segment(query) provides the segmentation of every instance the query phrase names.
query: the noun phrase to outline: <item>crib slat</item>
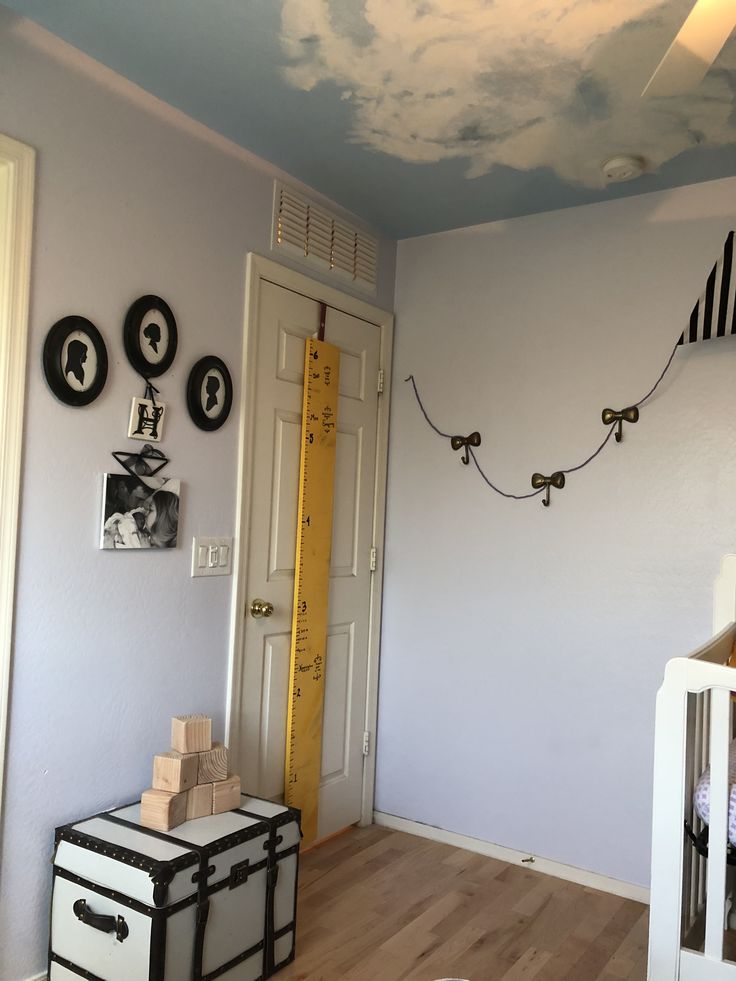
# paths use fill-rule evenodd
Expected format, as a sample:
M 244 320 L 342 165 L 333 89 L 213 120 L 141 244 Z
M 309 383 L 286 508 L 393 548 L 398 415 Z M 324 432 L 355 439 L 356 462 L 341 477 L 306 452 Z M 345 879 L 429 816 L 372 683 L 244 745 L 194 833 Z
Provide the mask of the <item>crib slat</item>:
M 701 692 L 696 695 L 696 719 L 695 736 L 693 745 L 694 759 L 694 772 L 699 776 L 705 768 L 705 761 L 708 737 L 708 724 L 707 707 L 709 692 Z M 692 848 L 695 871 L 693 878 L 691 907 L 694 918 L 702 911 L 705 900 L 705 860 Z M 702 829 L 702 823 L 697 814 L 693 813 L 693 829 L 697 835 Z
M 710 701 L 711 693 L 709 689 L 702 693 L 702 709 L 701 752 L 700 763 L 698 769 L 700 773 L 709 765 L 710 713 Z M 704 908 L 706 893 L 706 861 L 702 857 L 699 864 L 700 868 L 698 903 L 699 909 Z M 698 820 L 698 832 L 703 829 L 703 822 Z
M 690 848 L 688 843 L 685 847 L 685 856 L 683 864 L 682 923 L 683 935 L 687 935 L 691 928 L 696 913 L 694 899 L 697 889 L 696 879 L 697 875 L 696 860 L 699 856 L 694 848 Z M 686 754 L 685 785 L 685 817 L 694 827 L 694 817 L 693 796 L 695 782 L 697 778 L 694 765 L 694 753 L 690 752 Z M 689 693 L 687 699 L 686 746 L 693 746 L 695 741 L 697 714 L 697 695 Z
M 696 717 L 694 737 L 692 743 L 687 743 L 692 749 L 686 750 L 686 758 L 694 757 L 693 770 L 699 776 L 703 769 L 703 750 L 705 726 L 705 704 L 706 694 L 702 692 L 694 696 L 696 701 Z M 702 909 L 704 898 L 703 888 L 704 878 L 704 861 L 693 847 L 692 852 L 693 870 L 693 878 L 691 888 L 691 914 L 694 919 Z M 692 827 L 696 834 L 700 832 L 700 820 L 693 808 L 693 822 Z
M 709 749 L 711 771 L 710 786 L 709 856 L 707 866 L 707 893 L 705 947 L 705 957 L 720 961 L 723 955 L 724 915 L 726 888 L 727 825 L 728 815 L 728 763 L 731 728 L 731 706 L 730 691 L 715 687 L 711 692 L 710 717 L 710 742 Z

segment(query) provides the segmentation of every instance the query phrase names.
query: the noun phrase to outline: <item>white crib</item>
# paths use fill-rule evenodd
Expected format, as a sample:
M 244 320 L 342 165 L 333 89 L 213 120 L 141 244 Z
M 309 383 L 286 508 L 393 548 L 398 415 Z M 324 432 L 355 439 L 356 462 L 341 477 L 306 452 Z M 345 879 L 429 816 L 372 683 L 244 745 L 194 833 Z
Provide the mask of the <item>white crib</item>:
M 666 665 L 664 682 L 657 696 L 654 773 L 652 861 L 648 981 L 736 981 L 736 932 L 725 930 L 734 891 L 734 866 L 727 866 L 727 829 L 729 794 L 728 769 L 729 744 L 735 733 L 731 694 L 736 688 L 736 669 L 726 666 L 736 637 L 736 624 L 730 622 L 707 644 L 687 658 L 675 658 Z M 693 790 L 706 765 L 711 764 L 710 821 L 707 859 L 698 854 L 683 830 L 686 820 L 696 835 L 704 829 L 693 808 Z M 732 592 L 729 620 L 735 615 Z M 716 623 L 719 618 L 717 592 Z

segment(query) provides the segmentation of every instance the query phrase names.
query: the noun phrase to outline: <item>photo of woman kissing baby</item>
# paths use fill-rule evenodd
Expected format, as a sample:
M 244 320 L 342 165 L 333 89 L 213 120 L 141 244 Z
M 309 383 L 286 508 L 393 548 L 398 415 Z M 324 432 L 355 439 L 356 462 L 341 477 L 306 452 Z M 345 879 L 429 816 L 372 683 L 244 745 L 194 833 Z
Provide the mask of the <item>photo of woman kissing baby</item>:
M 180 480 L 126 475 L 104 474 L 102 523 L 100 549 L 125 549 L 174 548 L 177 542 L 180 489 Z

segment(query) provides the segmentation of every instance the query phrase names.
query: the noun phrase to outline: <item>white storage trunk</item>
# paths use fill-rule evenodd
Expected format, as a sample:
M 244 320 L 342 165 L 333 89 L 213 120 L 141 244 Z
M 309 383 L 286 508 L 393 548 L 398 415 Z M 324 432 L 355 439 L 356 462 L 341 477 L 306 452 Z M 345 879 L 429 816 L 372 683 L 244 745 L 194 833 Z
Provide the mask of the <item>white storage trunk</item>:
M 294 809 L 244 795 L 239 809 L 191 821 L 165 834 L 140 826 L 140 804 L 132 804 L 56 830 L 48 981 L 71 981 L 80 977 L 93 981 L 260 981 L 294 959 L 299 841 L 299 813 Z

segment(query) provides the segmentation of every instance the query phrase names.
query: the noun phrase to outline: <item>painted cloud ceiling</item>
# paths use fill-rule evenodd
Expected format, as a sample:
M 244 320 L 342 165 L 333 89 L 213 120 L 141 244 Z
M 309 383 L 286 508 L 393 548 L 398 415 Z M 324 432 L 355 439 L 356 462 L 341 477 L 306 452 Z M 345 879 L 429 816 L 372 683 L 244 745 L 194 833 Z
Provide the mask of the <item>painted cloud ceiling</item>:
M 641 100 L 642 90 L 691 9 L 692 1 L 657 3 L 646 0 L 580 0 L 561 3 L 534 0 L 283 0 L 281 25 L 283 50 L 291 63 L 282 71 L 290 86 L 313 92 L 322 82 L 336 82 L 351 110 L 349 140 L 416 165 L 456 158 L 466 161 L 465 177 L 474 178 L 488 173 L 496 163 L 523 170 L 547 166 L 563 179 L 595 188 L 602 183 L 600 163 L 623 150 L 644 156 L 652 168 L 699 144 L 722 146 L 736 139 L 736 44 L 729 44 L 697 90 L 689 96 Z
M 397 238 L 630 195 L 736 174 L 736 36 L 732 36 L 701 84 L 686 96 L 642 100 L 641 92 L 689 14 L 695 0 L 206 0 L 0 0 L 0 28 L 47 49 L 49 40 L 38 24 L 210 127 L 332 198 L 373 226 Z M 623 153 L 644 156 L 649 172 L 630 183 L 605 185 L 599 168 L 605 159 Z

